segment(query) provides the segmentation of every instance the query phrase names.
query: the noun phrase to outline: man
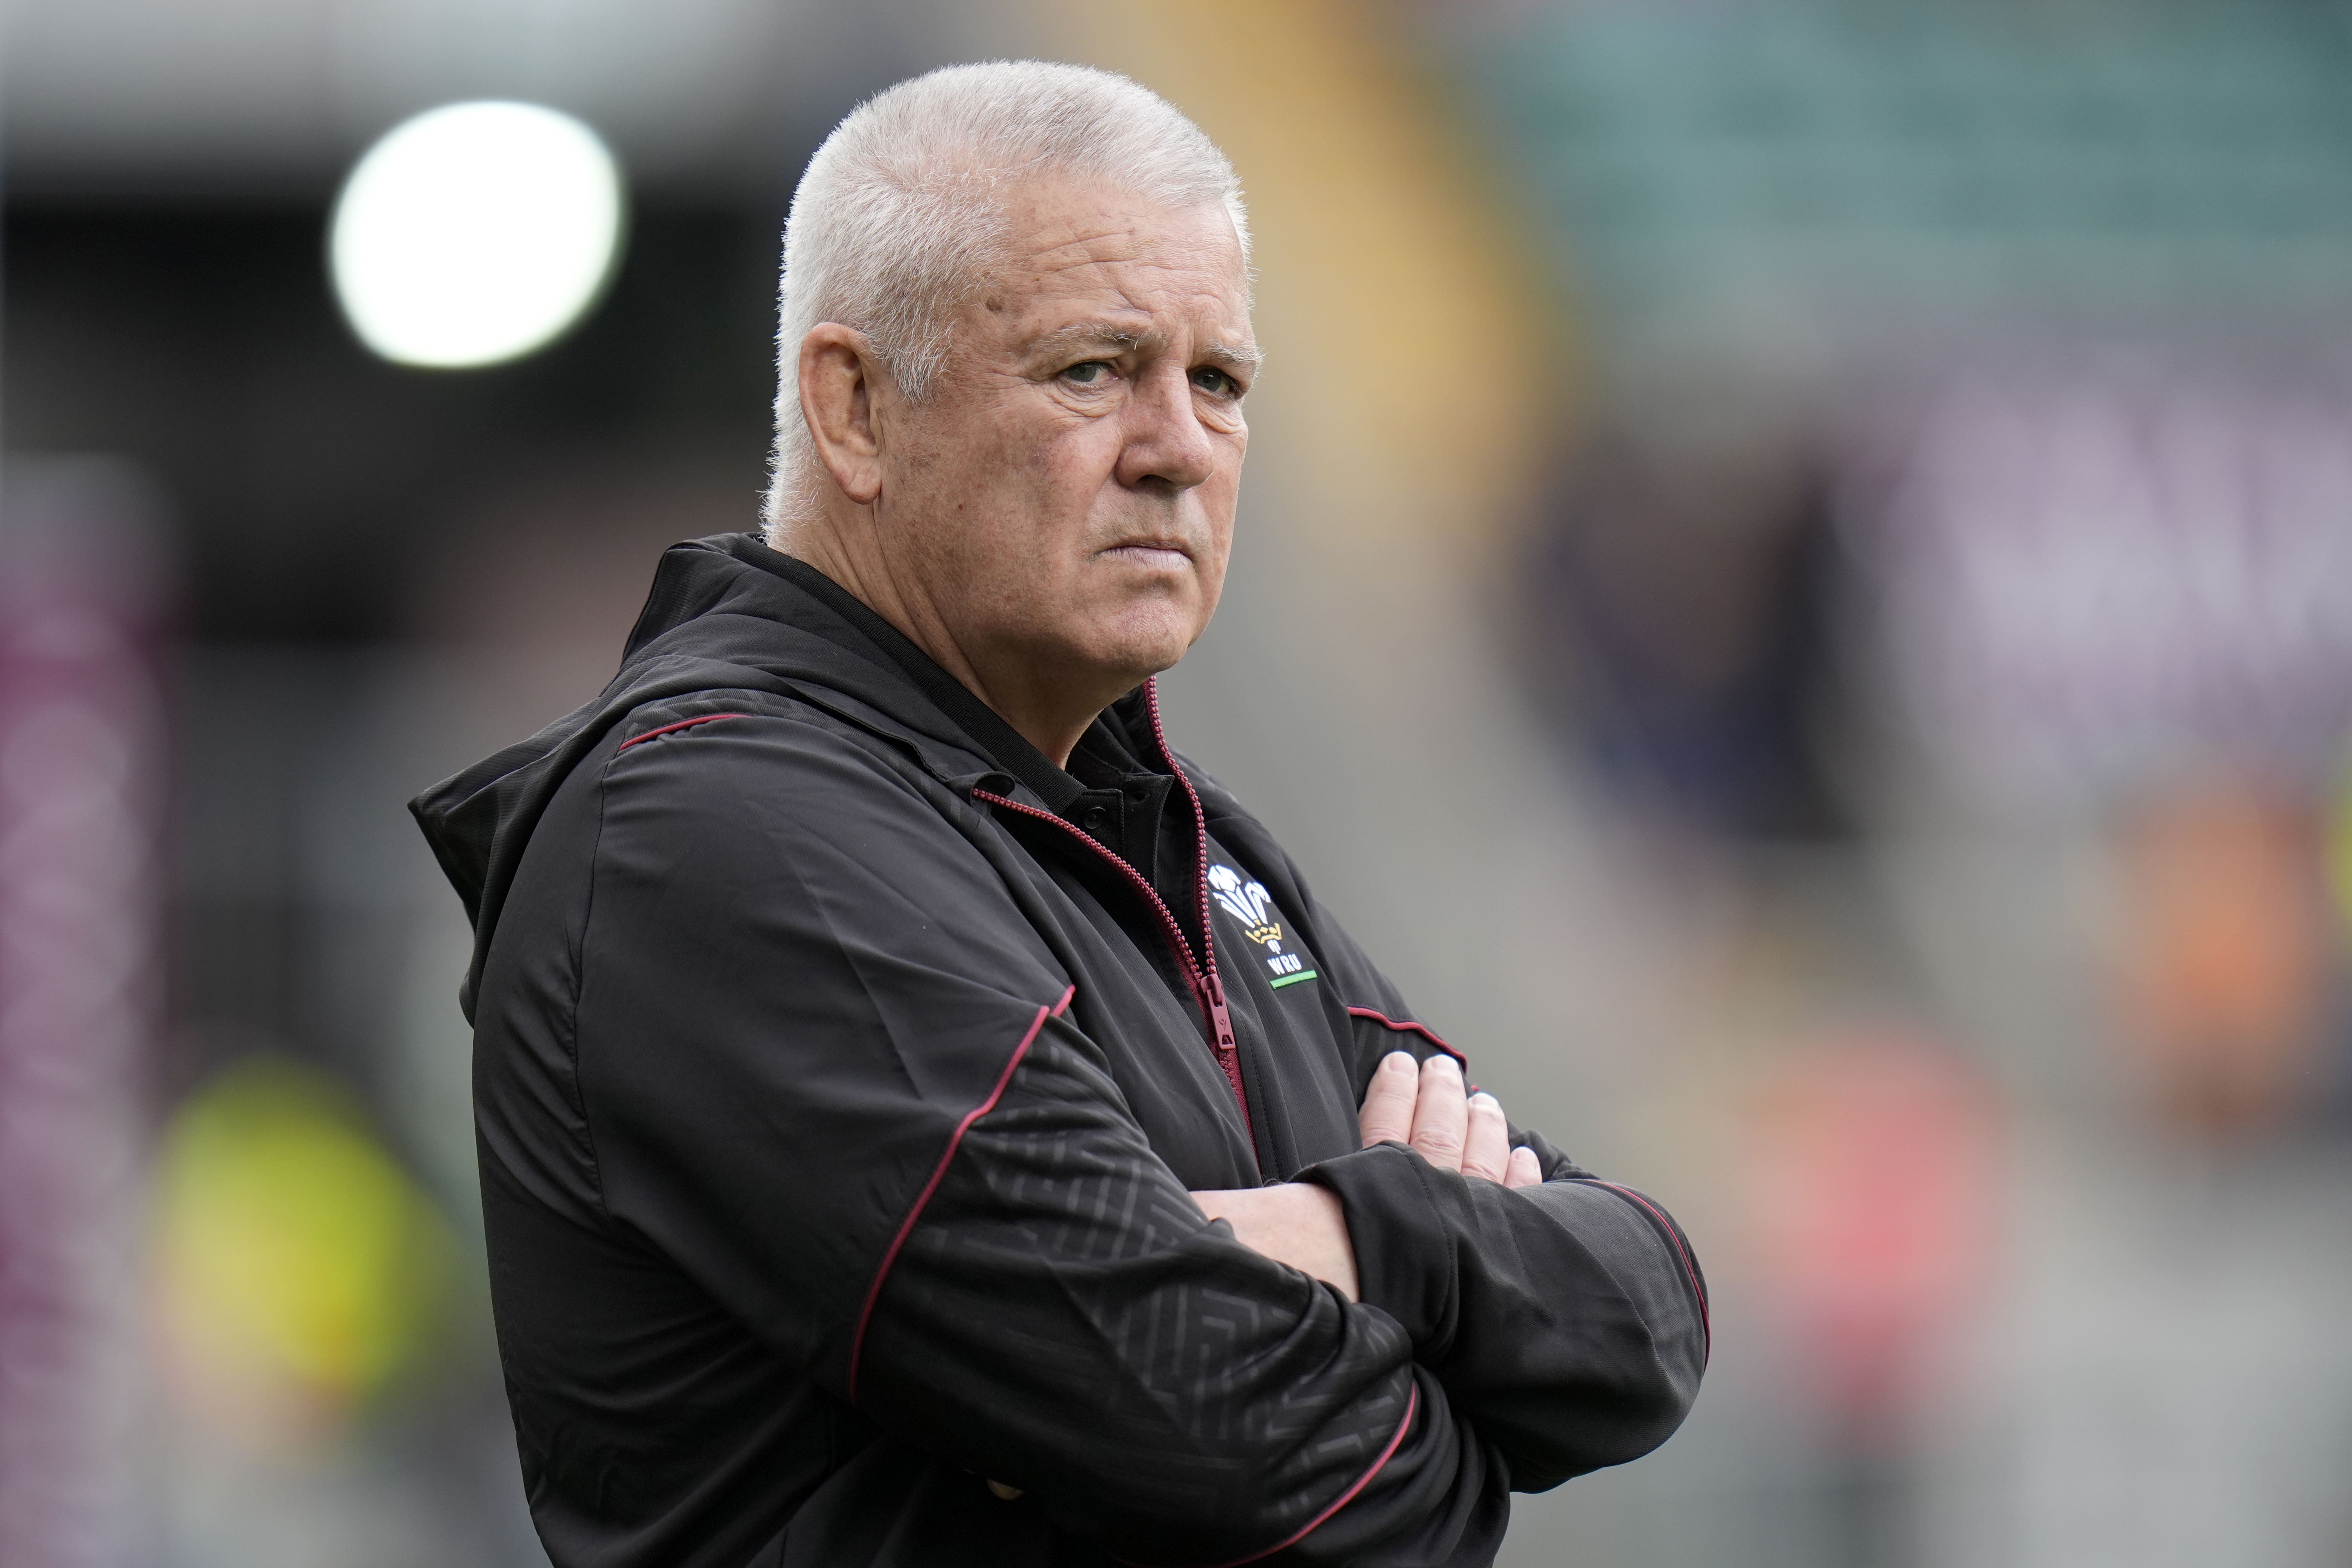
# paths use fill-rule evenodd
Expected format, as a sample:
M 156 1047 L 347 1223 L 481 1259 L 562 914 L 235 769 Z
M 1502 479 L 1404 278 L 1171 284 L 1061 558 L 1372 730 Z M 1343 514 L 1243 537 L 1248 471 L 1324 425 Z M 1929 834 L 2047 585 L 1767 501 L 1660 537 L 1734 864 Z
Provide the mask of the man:
M 423 797 L 415 808 L 476 921 L 477 1105 L 498 1329 L 535 1520 L 558 1566 L 1327 1563 L 1486 1563 L 1500 1542 L 1508 1498 L 1654 1447 L 1687 1410 L 1706 1355 L 1705 1288 L 1682 1235 L 1649 1199 L 1593 1180 L 1481 1096 L 1235 799 L 1167 748 L 1150 681 L 1201 635 L 1223 585 L 1254 373 L 1244 219 L 1231 167 L 1181 113 L 1126 79 L 1024 62 L 955 68 L 897 87 L 852 113 L 811 163 L 788 223 L 770 530 L 669 551 L 614 683 L 597 701 Z

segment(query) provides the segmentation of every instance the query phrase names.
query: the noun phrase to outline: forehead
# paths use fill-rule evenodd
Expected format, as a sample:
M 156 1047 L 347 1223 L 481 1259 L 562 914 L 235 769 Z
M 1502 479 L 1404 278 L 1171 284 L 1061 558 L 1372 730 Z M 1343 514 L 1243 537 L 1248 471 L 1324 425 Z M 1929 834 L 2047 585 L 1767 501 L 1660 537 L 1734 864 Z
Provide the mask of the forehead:
M 1049 321 L 1080 309 L 1150 317 L 1164 329 L 1180 319 L 1233 338 L 1248 336 L 1249 293 L 1246 268 L 1232 219 L 1220 201 L 1171 208 L 1105 183 L 1054 175 L 1023 181 L 1006 198 L 999 260 L 982 291 L 986 310 L 1008 325 L 1051 328 Z

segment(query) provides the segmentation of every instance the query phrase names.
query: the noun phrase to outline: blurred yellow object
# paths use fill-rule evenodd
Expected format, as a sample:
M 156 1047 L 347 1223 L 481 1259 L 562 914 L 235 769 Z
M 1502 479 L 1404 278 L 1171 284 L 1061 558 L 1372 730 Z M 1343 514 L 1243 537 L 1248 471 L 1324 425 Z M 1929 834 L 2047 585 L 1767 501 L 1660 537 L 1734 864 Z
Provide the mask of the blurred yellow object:
M 156 1214 L 157 1304 L 168 1373 L 198 1419 L 266 1439 L 306 1440 L 329 1434 L 420 1355 L 441 1321 L 451 1278 L 453 1241 L 437 1210 L 370 1134 L 349 1091 L 314 1067 L 261 1056 L 226 1068 L 177 1110 L 164 1138 Z

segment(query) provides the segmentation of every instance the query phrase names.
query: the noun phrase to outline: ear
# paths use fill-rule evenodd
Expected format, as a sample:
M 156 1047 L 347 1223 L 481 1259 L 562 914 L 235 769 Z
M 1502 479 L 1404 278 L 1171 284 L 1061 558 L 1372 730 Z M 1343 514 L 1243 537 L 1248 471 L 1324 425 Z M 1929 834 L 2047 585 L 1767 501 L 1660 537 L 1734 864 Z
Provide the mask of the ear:
M 882 486 L 881 443 L 874 417 L 876 377 L 886 375 L 864 334 L 836 322 L 821 322 L 812 328 L 799 348 L 798 376 L 801 409 L 821 465 L 847 499 L 860 506 L 872 503 Z

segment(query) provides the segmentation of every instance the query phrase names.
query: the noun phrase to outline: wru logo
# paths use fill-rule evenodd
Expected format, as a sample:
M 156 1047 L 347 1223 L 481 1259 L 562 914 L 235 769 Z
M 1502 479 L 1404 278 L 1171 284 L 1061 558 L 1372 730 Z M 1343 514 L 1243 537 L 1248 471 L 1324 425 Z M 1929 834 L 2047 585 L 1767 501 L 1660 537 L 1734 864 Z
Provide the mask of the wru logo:
M 1276 912 L 1270 894 L 1259 881 L 1244 881 L 1234 869 L 1221 864 L 1213 864 L 1208 874 L 1209 888 L 1220 904 L 1244 925 L 1245 936 L 1266 950 L 1265 962 L 1277 987 L 1301 980 L 1316 978 L 1316 972 L 1306 969 L 1304 956 L 1283 951 L 1283 927 L 1272 916 Z

